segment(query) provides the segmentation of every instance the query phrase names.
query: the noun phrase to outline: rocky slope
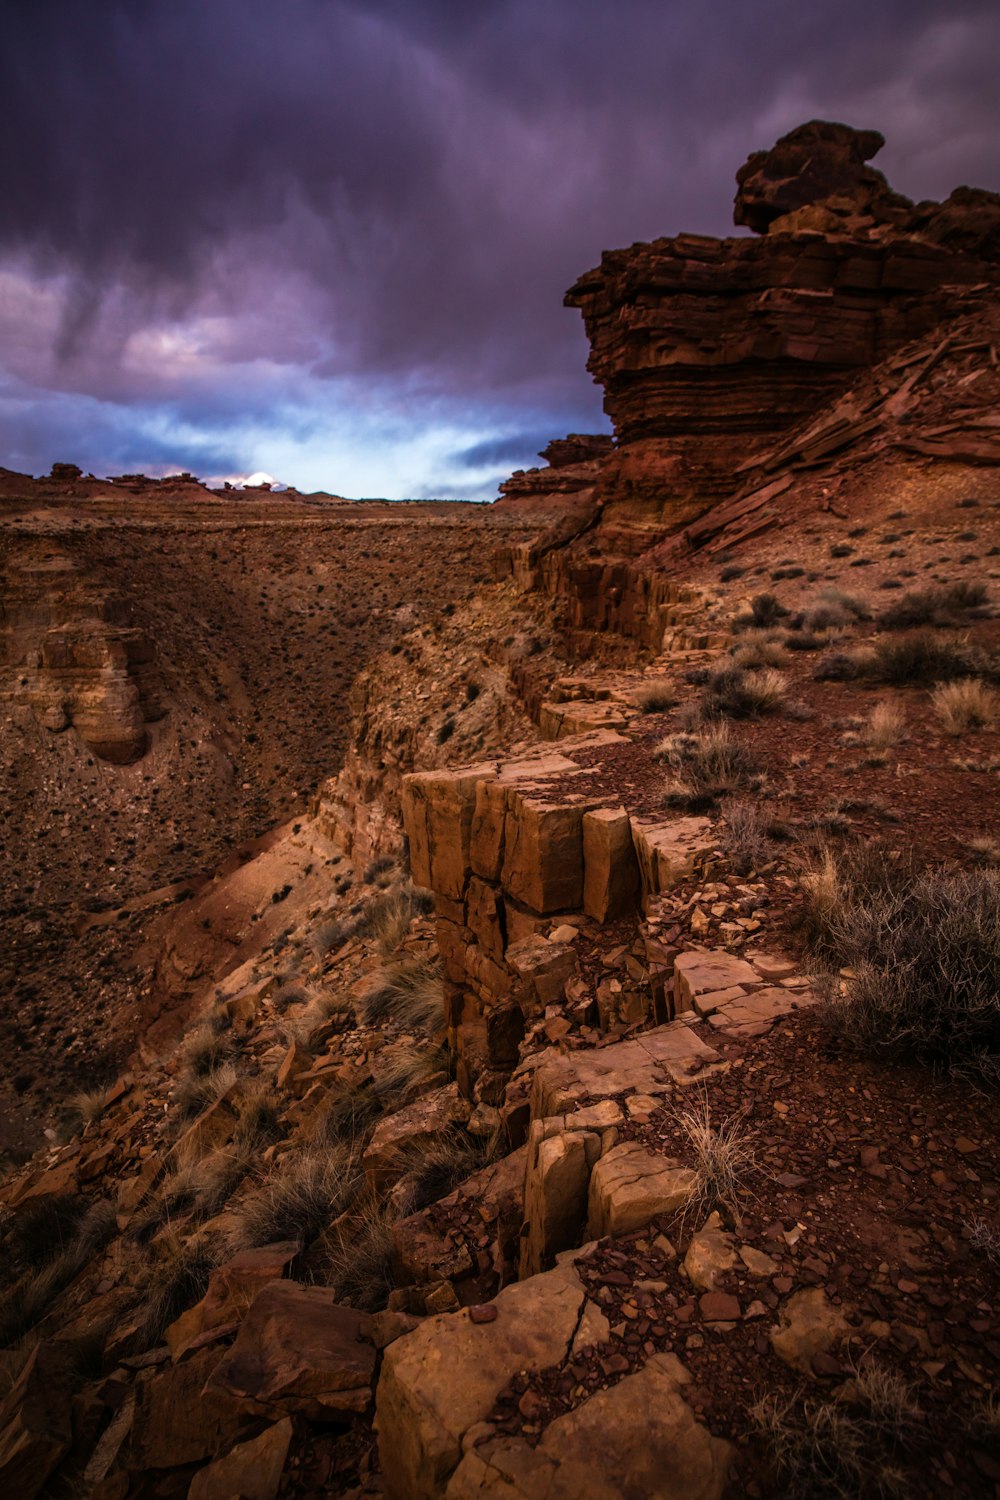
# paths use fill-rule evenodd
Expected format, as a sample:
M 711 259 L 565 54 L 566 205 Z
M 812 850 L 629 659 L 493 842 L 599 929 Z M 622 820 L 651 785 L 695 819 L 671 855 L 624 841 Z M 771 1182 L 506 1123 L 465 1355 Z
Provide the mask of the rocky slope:
M 737 215 L 776 240 L 760 264 L 793 266 L 792 302 L 802 303 L 802 264 L 945 254 L 960 294 L 891 285 L 863 299 L 867 353 L 804 384 L 799 409 L 749 431 L 745 418 L 789 358 L 783 298 L 777 297 L 775 353 L 705 378 L 707 418 L 648 439 L 622 431 L 611 454 L 576 437 L 549 453 L 551 469 L 514 477 L 496 514 L 521 515 L 527 495 L 556 519 L 527 539 L 497 537 L 496 579 L 402 637 L 358 677 L 344 768 L 309 803 L 146 928 L 145 1050 L 110 1086 L 53 1115 L 61 1133 L 0 1188 L 6 1269 L 0 1471 L 16 1493 L 121 1500 L 145 1495 L 466 1497 L 884 1495 L 993 1495 L 1000 1473 L 995 1397 L 1000 1260 L 997 774 L 1000 770 L 1000 518 L 992 197 L 967 193 L 940 207 L 906 204 L 866 165 L 878 137 L 812 124 L 742 170 Z M 665 369 L 678 346 L 721 354 L 765 314 L 741 284 L 744 240 L 712 261 L 710 300 L 734 273 L 730 314 L 706 327 L 670 281 L 644 283 L 645 312 L 679 320 L 684 338 L 658 348 Z M 651 421 L 693 402 L 690 387 L 651 381 Z M 846 349 L 858 310 L 830 286 L 821 301 Z M 659 443 L 647 490 L 622 501 L 621 473 Z M 620 253 L 635 268 L 677 258 L 661 246 Z M 986 284 L 970 292 L 963 273 L 974 260 Z

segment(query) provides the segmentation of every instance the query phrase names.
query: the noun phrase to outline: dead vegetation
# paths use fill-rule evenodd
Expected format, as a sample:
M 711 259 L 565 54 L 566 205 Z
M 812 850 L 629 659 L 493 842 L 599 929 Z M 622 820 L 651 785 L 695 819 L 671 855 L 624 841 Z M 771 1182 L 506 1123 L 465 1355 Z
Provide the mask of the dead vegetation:
M 919 1435 L 920 1412 L 909 1387 L 893 1373 L 874 1364 L 859 1371 L 843 1400 L 798 1395 L 792 1398 L 764 1396 L 750 1410 L 751 1430 L 761 1442 L 782 1494 L 801 1500 L 872 1500 L 905 1495 L 907 1482 L 899 1462 Z
M 432 1034 L 443 1026 L 443 1007 L 440 966 L 437 961 L 419 958 L 406 958 L 387 965 L 378 972 L 360 1002 L 360 1017 L 365 1025 L 374 1027 L 394 1023 L 406 1030 Z
M 761 785 L 762 775 L 758 762 L 747 745 L 736 738 L 729 726 L 723 723 L 710 726 L 697 733 L 680 733 L 667 737 L 656 748 L 657 757 L 665 762 L 672 777 L 667 794 L 667 801 L 694 811 L 708 808 L 720 799 Z
M 700 1221 L 715 1210 L 721 1210 L 732 1224 L 740 1224 L 741 1206 L 751 1191 L 751 1181 L 760 1171 L 752 1134 L 745 1121 L 735 1116 L 713 1126 L 707 1093 L 703 1093 L 698 1103 L 676 1112 L 675 1119 L 686 1139 L 696 1182 L 685 1209 L 685 1217 L 692 1214 Z
M 833 988 L 828 1017 L 842 1039 L 875 1055 L 906 1056 L 993 1080 L 1000 1076 L 1000 871 L 991 868 L 922 870 L 916 863 L 872 845 L 858 845 L 836 857 L 828 848 L 817 866 L 804 877 L 806 926 L 815 952 L 837 971 L 847 968 L 851 975 Z

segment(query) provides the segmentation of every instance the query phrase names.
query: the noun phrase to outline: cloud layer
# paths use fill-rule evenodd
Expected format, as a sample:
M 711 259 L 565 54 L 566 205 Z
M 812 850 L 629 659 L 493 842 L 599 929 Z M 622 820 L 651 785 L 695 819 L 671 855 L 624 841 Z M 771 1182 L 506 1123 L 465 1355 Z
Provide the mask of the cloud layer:
M 882 129 L 889 141 L 877 164 L 911 197 L 944 196 L 958 181 L 1000 186 L 993 65 L 1000 33 L 995 0 L 818 0 L 814 3 L 672 0 L 315 0 L 15 0 L 6 10 L 0 82 L 12 127 L 0 134 L 0 463 L 39 471 L 61 457 L 95 469 L 189 467 L 219 475 L 264 468 L 302 486 L 365 494 L 492 493 L 499 475 L 530 458 L 545 436 L 604 425 L 577 316 L 561 308 L 562 292 L 606 247 L 683 229 L 727 233 L 733 174 L 746 155 L 807 117 L 821 116 Z

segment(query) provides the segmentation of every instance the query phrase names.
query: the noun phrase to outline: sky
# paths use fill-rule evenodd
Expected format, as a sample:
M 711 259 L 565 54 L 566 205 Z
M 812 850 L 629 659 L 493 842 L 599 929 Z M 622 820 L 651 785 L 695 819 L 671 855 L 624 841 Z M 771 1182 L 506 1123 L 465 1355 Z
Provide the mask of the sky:
M 1000 137 L 996 83 L 1000 22 L 997 0 L 407 0 L 4 0 L 0 57 L 0 465 L 39 474 L 62 460 L 96 473 L 193 471 L 216 482 L 264 471 L 291 485 L 348 495 L 493 497 L 498 481 L 556 435 L 607 429 L 578 313 L 561 307 L 564 291 L 608 249 L 680 231 L 728 234 L 736 167 L 795 125 L 817 116 L 881 130 L 888 143 L 874 163 L 908 196 L 941 198 L 961 182 L 1000 190 Z

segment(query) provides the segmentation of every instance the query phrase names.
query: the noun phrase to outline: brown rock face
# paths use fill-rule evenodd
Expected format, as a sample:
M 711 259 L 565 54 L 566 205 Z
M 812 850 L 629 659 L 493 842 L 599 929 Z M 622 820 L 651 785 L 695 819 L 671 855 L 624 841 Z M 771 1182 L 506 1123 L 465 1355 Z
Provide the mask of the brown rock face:
M 883 221 L 904 220 L 913 203 L 892 191 L 883 174 L 865 164 L 885 145 L 884 137 L 875 130 L 858 130 L 834 122 L 810 121 L 781 138 L 771 150 L 753 153 L 737 174 L 738 191 L 735 199 L 734 223 L 750 227 L 755 233 L 766 234 L 774 221 L 804 207 L 834 198 Z
M 1000 280 L 1000 197 L 962 188 L 944 204 L 913 204 L 890 189 L 883 175 L 865 164 L 883 142 L 877 132 L 814 121 L 788 134 L 771 151 L 755 153 L 739 172 L 735 218 L 764 237 L 722 240 L 686 234 L 608 253 L 567 292 L 566 304 L 581 310 L 592 349 L 588 368 L 605 390 L 605 404 L 619 443 L 602 464 L 594 494 L 625 509 L 630 520 L 686 522 L 732 486 L 732 470 L 781 433 L 839 395 L 858 373 L 961 309 L 972 287 Z

